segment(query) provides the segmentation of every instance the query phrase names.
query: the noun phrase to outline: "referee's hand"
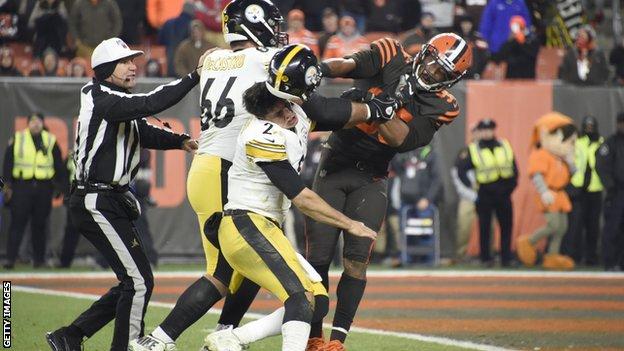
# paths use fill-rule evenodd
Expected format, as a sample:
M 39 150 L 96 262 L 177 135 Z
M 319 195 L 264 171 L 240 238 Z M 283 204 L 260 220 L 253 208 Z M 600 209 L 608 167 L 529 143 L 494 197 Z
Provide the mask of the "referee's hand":
M 187 139 L 183 141 L 181 149 L 189 153 L 194 153 L 198 148 L 198 143 L 196 140 L 192 139 Z

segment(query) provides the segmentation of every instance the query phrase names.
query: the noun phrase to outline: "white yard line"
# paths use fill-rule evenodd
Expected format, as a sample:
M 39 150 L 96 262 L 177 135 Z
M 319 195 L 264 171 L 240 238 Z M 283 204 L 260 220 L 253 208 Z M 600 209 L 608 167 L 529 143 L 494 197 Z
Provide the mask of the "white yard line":
M 351 330 L 353 332 L 384 336 L 391 336 L 448 346 L 458 347 L 475 350 L 486 351 L 512 351 L 514 350 L 495 346 L 441 337 L 430 336 L 413 333 L 407 333 L 387 331 L 375 329 L 352 327 Z M 100 295 L 59 291 L 54 290 L 20 286 L 13 286 L 11 290 L 22 292 L 52 296 L 57 296 L 83 299 L 93 301 L 99 299 Z M 174 307 L 174 303 L 167 303 L 151 301 L 149 305 L 152 306 L 170 309 Z M 245 317 L 256 319 L 265 316 L 257 313 L 247 313 Z M 221 309 L 212 309 L 207 313 L 216 314 L 221 314 Z M 325 327 L 332 327 L 326 323 Z
M 576 279 L 580 278 L 624 280 L 624 273 L 620 272 L 590 272 L 586 271 L 580 272 L 576 271 L 570 272 L 533 271 L 511 270 L 484 271 L 478 270 L 425 270 L 374 270 L 366 272 L 368 277 L 377 278 L 428 277 L 440 277 L 461 278 L 465 277 L 482 278 L 494 277 L 495 278 L 565 278 Z M 111 278 L 115 278 L 114 272 L 104 271 L 102 272 L 51 272 L 39 273 L 35 272 L 13 273 L 0 273 L 0 279 L 4 280 L 19 279 L 64 279 L 79 278 L 84 279 Z M 191 271 L 155 272 L 154 276 L 158 278 L 197 278 L 206 272 L 197 270 L 198 271 Z M 341 271 L 331 271 L 329 276 L 338 277 L 341 275 Z

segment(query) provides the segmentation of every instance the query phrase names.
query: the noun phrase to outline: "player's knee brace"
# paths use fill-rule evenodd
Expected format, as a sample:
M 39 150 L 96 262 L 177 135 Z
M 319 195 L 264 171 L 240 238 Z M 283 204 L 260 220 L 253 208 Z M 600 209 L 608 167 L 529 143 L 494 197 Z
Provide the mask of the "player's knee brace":
M 301 321 L 309 323 L 312 319 L 313 315 L 313 306 L 308 299 L 304 290 L 290 295 L 288 299 L 284 302 L 285 311 L 283 323 L 290 321 Z
M 314 312 L 312 318 L 312 323 L 320 321 L 327 315 L 329 307 L 329 300 L 328 296 L 324 295 L 316 295 L 315 297 Z

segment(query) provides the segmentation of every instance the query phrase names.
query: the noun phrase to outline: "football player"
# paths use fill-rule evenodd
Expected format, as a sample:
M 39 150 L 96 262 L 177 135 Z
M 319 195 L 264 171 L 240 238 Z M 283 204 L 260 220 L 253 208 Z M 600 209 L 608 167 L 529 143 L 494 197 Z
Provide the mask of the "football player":
M 221 252 L 234 270 L 270 291 L 284 303 L 284 307 L 263 319 L 233 330 L 222 330 L 207 336 L 204 350 L 241 350 L 243 346 L 261 337 L 283 333 L 282 351 L 305 351 L 312 321 L 322 319 L 328 308 L 327 292 L 321 283 L 321 278 L 302 257 L 298 256 L 283 232 L 281 226 L 292 202 L 305 214 L 318 221 L 345 231 L 355 236 L 374 240 L 377 234 L 360 222 L 354 221 L 330 206 L 311 190 L 306 188 L 299 175 L 307 149 L 308 134 L 314 130 L 332 130 L 351 125 L 355 122 L 351 101 L 336 99 L 327 99 L 312 92 L 320 81 L 319 68 L 314 53 L 303 45 L 291 45 L 278 52 L 271 62 L 269 81 L 255 84 L 245 92 L 243 100 L 247 110 L 257 117 L 247 122 L 237 140 L 235 157 L 228 178 L 229 192 L 223 218 L 210 217 L 205 232 L 214 244 L 220 246 Z M 315 122 L 309 118 L 307 111 L 314 115 Z M 374 111 L 377 105 L 368 107 Z
M 397 111 L 397 117 L 385 123 L 363 123 L 354 128 L 332 132 L 322 153 L 313 188 L 331 207 L 343 209 L 346 216 L 363 222 L 368 227 L 378 232 L 384 217 L 387 203 L 386 180 L 388 163 L 396 153 L 409 151 L 428 144 L 437 130 L 443 125 L 450 123 L 460 114 L 456 99 L 446 90 L 462 78 L 471 64 L 471 51 L 465 40 L 453 33 L 444 33 L 431 38 L 413 60 L 395 40 L 385 38 L 372 43 L 369 50 L 361 51 L 345 58 L 325 61 L 322 65 L 324 76 L 365 79 L 358 84 L 363 84 L 368 91 L 354 88 L 342 95 L 358 101 L 366 101 L 376 94 L 388 94 L 400 98 L 404 107 Z M 344 343 L 366 286 L 366 273 L 373 242 L 370 238 L 358 237 L 344 231 L 343 266 L 344 270 L 337 287 L 337 303 L 330 340 L 327 344 L 322 335 L 322 321 L 313 323 L 307 350 L 339 351 L 344 349 Z M 323 283 L 328 289 L 328 272 L 341 230 L 308 217 L 306 224 L 306 257 L 323 279 Z
M 205 222 L 213 213 L 222 211 L 227 198 L 227 174 L 234 156 L 234 144 L 241 128 L 251 116 L 243 106 L 242 93 L 253 84 L 267 79 L 267 65 L 280 46 L 287 43 L 287 34 L 281 30 L 283 19 L 277 7 L 268 0 L 234 0 L 226 6 L 222 14 L 224 40 L 230 45 L 230 50 L 215 50 L 204 60 L 200 80 L 201 131 L 199 139 L 199 148 L 193 160 L 187 179 L 187 192 L 190 204 L 197 215 L 199 228 L 203 228 Z M 206 274 L 193 283 L 179 298 L 174 308 L 165 319 L 151 334 L 131 342 L 132 350 L 175 350 L 175 341 L 181 333 L 202 317 L 210 308 L 226 294 L 232 271 L 217 249 L 200 234 L 206 259 Z M 253 284 L 249 284 L 254 297 L 259 288 Z

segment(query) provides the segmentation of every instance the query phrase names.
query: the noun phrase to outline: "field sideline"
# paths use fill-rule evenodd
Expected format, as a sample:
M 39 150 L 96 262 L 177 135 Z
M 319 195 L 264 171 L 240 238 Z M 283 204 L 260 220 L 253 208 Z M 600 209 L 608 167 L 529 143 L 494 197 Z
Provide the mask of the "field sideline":
M 347 344 L 349 350 L 365 351 L 380 350 L 457 350 L 464 349 L 481 350 L 538 349 L 545 350 L 575 349 L 592 350 L 624 350 L 624 276 L 616 273 L 588 272 L 495 271 L 399 270 L 399 271 L 370 271 L 367 291 Z M 3 280 L 12 280 L 14 296 L 13 318 L 14 344 L 17 350 L 48 350 L 42 337 L 45 331 L 68 322 L 92 301 L 114 283 L 114 274 L 107 272 L 17 272 L 2 275 Z M 185 287 L 200 275 L 200 271 L 155 272 L 156 285 L 146 320 L 146 330 L 151 330 L 166 314 Z M 179 340 L 179 350 L 195 350 L 200 346 L 201 338 L 215 324 L 215 310 Z M 255 318 L 276 308 L 280 303 L 262 291 L 252 307 L 253 314 L 247 315 Z M 112 329 L 109 324 L 106 332 L 86 342 L 86 350 L 105 350 Z M 279 349 L 279 337 L 256 345 L 251 350 L 265 351 Z M 340 273 L 332 272 L 332 287 Z M 64 313 L 54 313 L 61 305 Z M 28 344 L 21 344 L 22 335 Z

